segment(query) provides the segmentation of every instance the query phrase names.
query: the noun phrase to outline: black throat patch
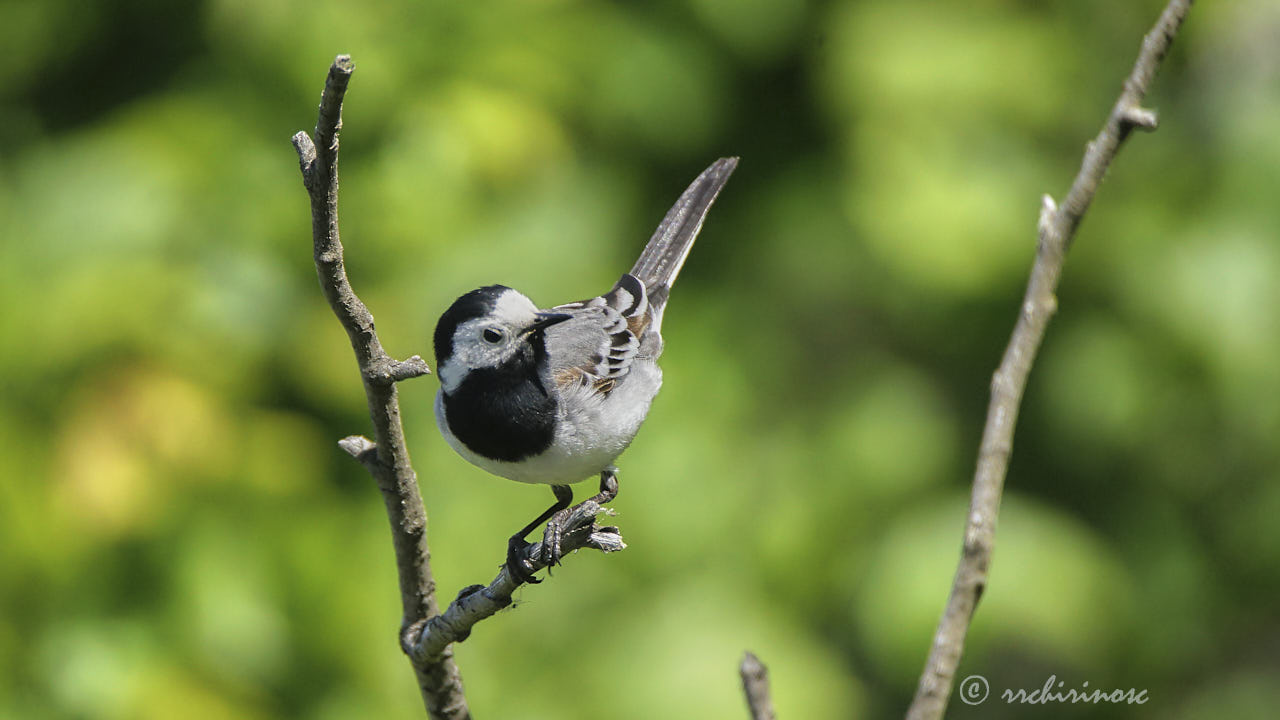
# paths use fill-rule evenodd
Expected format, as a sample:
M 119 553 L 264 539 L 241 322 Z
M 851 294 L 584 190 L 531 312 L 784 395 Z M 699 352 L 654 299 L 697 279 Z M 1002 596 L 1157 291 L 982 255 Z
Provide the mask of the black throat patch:
M 489 459 L 514 462 L 540 454 L 550 447 L 554 439 L 557 403 L 554 397 L 547 393 L 539 379 L 540 373 L 545 372 L 545 353 L 540 333 L 530 339 L 533 353 L 517 353 L 509 362 L 497 367 L 472 370 L 453 393 L 444 395 L 445 415 L 451 432 L 470 450 Z

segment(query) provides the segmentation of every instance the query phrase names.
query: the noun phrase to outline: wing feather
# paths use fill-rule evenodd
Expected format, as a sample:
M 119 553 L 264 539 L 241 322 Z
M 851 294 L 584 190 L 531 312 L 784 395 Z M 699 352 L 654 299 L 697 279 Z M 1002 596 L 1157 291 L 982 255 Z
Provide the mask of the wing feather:
M 559 387 L 576 384 L 592 388 L 596 392 L 607 395 L 628 372 L 636 358 L 640 356 L 646 333 L 652 322 L 645 286 L 634 276 L 625 273 L 610 292 L 598 297 L 557 306 L 552 311 L 571 313 L 575 318 L 548 329 L 549 342 L 556 342 L 556 363 L 552 368 L 553 378 Z

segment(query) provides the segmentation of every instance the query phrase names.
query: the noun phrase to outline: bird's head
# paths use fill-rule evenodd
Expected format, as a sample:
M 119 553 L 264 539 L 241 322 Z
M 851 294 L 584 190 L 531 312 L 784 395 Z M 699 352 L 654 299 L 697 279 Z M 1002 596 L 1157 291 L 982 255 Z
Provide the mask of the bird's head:
M 540 312 L 531 300 L 518 291 L 502 285 L 491 285 L 474 290 L 458 298 L 441 317 L 435 329 L 434 342 L 439 378 L 446 393 L 453 393 L 471 371 L 484 368 L 495 368 L 515 363 L 534 363 L 534 343 L 539 342 L 545 328 L 568 319 L 568 314 Z

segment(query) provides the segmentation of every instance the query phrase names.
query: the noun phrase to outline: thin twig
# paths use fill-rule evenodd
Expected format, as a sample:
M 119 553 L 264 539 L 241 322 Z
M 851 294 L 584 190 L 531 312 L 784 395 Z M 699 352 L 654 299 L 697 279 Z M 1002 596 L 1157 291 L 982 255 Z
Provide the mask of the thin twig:
M 767 668 L 754 654 L 748 651 L 744 654 L 739 670 L 745 695 L 750 713 L 751 720 L 776 720 L 776 716 L 773 706 Z
M 1058 207 L 1050 196 L 1043 196 L 1038 232 L 1038 249 L 1018 319 L 1002 361 L 992 380 L 991 397 L 975 474 L 962 551 L 953 585 L 913 701 L 906 715 L 909 720 L 937 720 L 944 715 L 970 622 L 986 584 L 998 514 L 1017 416 L 1030 369 L 1056 306 L 1055 294 L 1066 252 L 1081 221 L 1118 149 L 1134 128 L 1153 130 L 1157 125 L 1155 113 L 1140 107 L 1159 65 L 1190 8 L 1192 0 L 1171 0 L 1152 30 L 1144 38 L 1139 56 L 1100 134 L 1088 145 L 1081 167 L 1063 203 Z
M 404 439 L 395 382 L 428 374 L 427 366 L 417 355 L 404 362 L 395 361 L 384 350 L 376 334 L 372 315 L 353 291 L 346 276 L 338 227 L 338 142 L 343 98 L 354 67 L 350 57 L 342 54 L 335 59 L 329 71 L 320 106 L 314 140 L 303 131 L 293 137 L 305 185 L 311 200 L 314 258 L 323 293 L 347 333 L 357 359 L 374 428 L 374 441 L 355 437 L 343 439 L 342 447 L 362 462 L 374 476 L 382 494 L 391 525 L 403 610 L 401 634 L 403 648 L 407 630 L 438 614 L 426 534 L 427 518 Z M 448 646 L 432 656 L 411 658 L 424 702 L 432 718 L 466 720 L 470 718 L 460 675 Z

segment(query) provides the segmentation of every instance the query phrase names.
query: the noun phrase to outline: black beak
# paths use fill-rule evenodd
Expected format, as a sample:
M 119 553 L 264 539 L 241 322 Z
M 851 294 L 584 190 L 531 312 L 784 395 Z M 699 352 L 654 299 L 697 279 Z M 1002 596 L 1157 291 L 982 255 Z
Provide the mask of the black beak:
M 540 332 L 551 326 L 568 320 L 574 317 L 570 314 L 564 313 L 553 313 L 541 312 L 536 314 L 537 321 L 525 328 L 523 334 L 527 335 Z

